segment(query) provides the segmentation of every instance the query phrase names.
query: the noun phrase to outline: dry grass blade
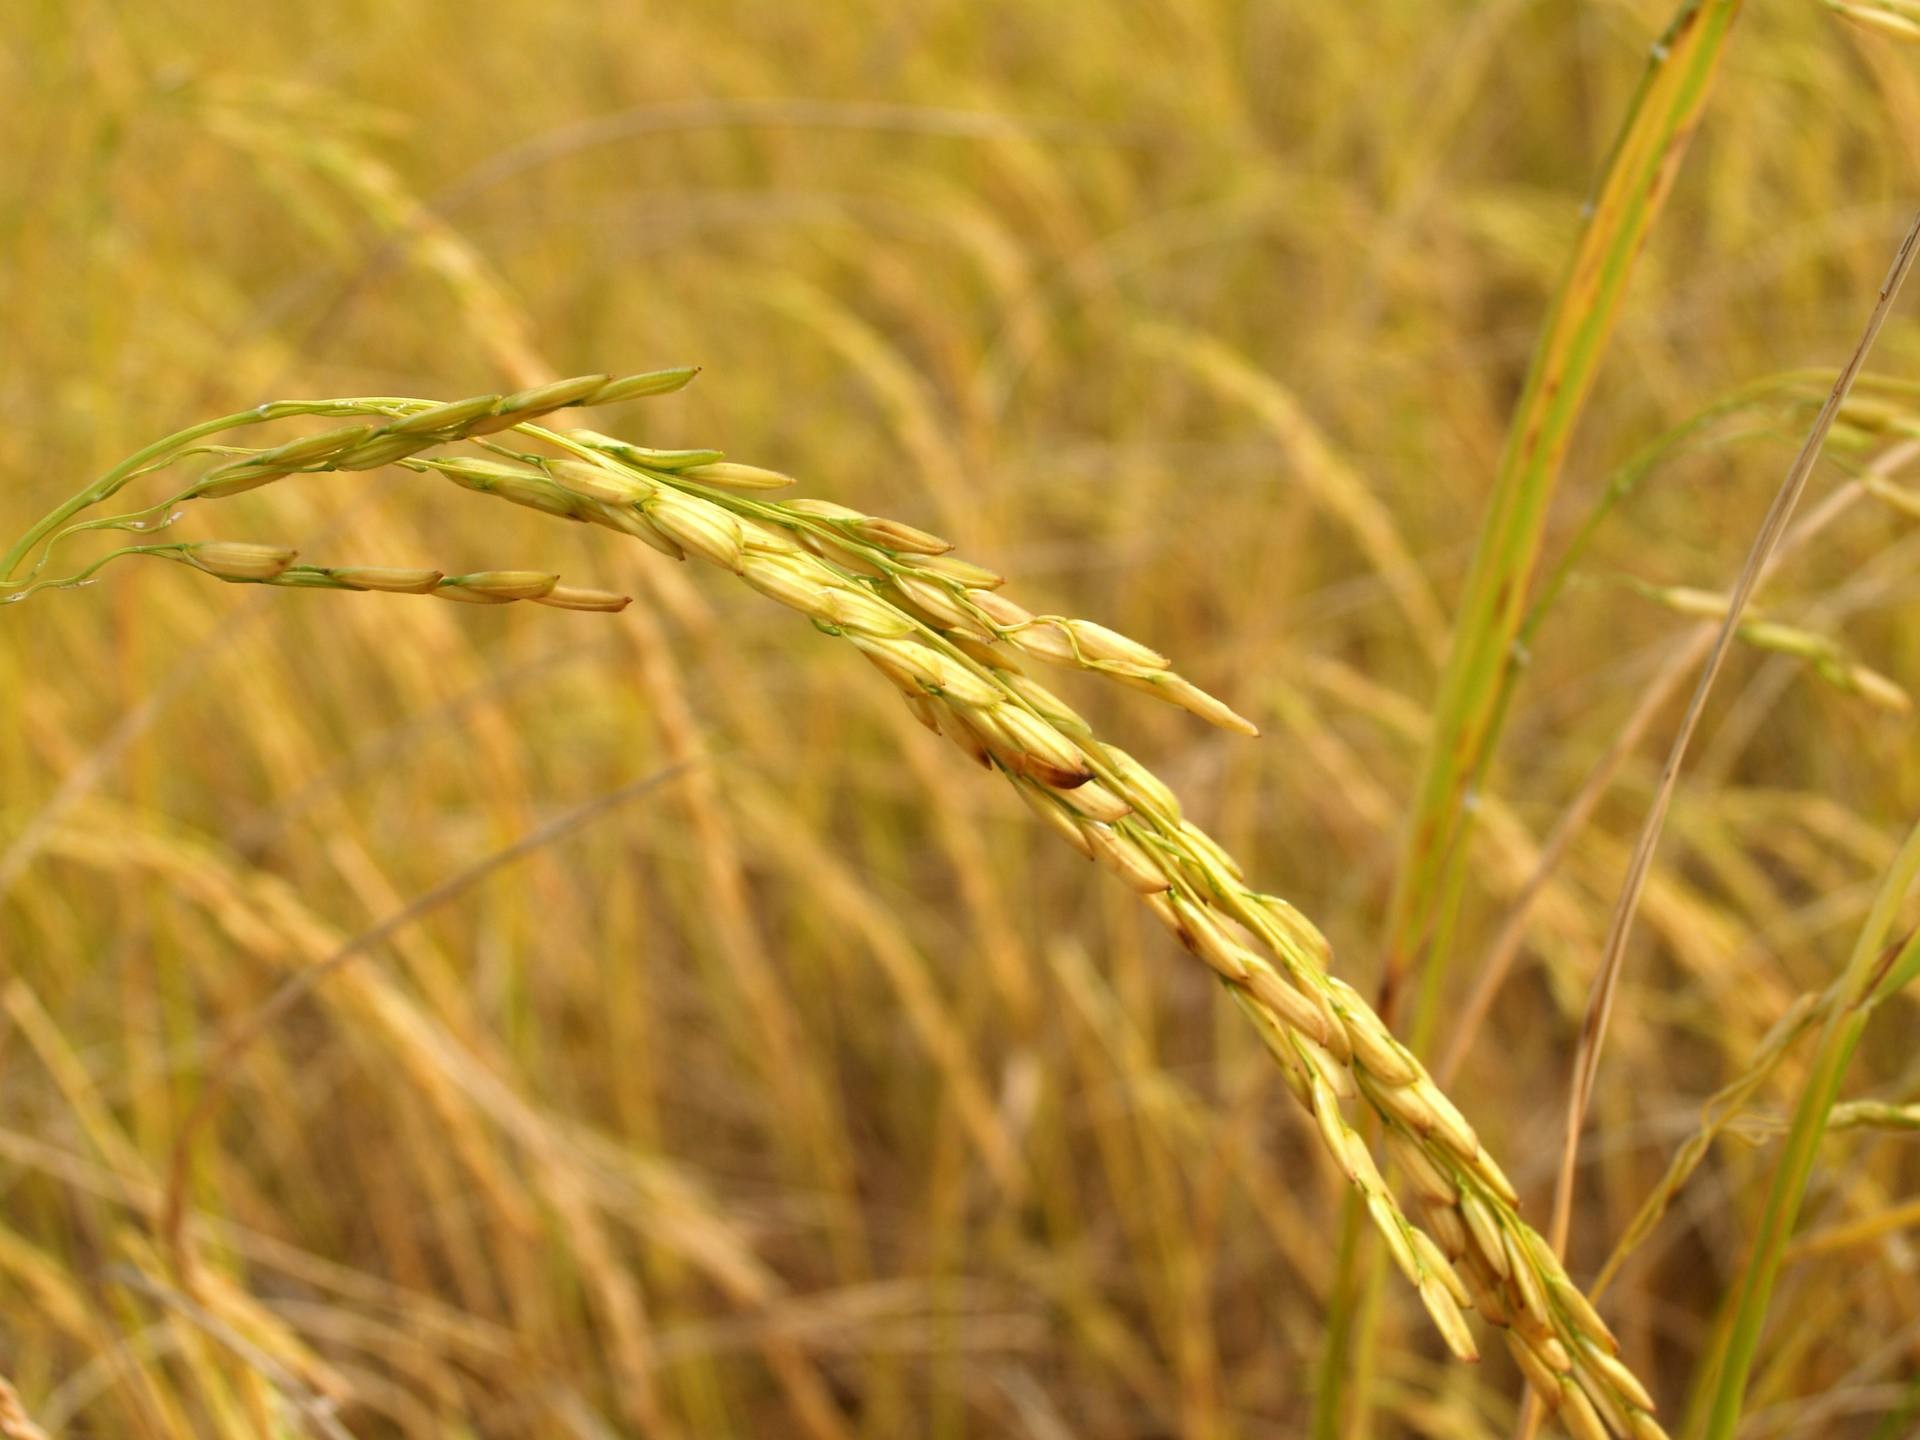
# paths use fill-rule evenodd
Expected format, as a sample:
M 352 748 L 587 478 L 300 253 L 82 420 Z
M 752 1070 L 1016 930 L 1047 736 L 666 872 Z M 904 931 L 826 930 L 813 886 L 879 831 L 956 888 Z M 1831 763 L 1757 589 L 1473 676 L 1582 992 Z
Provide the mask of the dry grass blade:
M 1450 1084 L 1470 1056 L 1486 1016 L 1524 944 L 1534 906 L 1608 789 L 1683 678 L 1686 669 L 1704 653 L 1711 635 L 1704 633 L 1688 641 L 1641 692 L 1630 715 L 1618 728 L 1602 758 L 1596 764 L 1542 846 L 1535 869 L 1509 907 L 1508 914 L 1483 961 L 1476 969 L 1473 985 L 1453 1018 L 1446 1047 L 1434 1070 L 1442 1085 Z
M 1704 710 L 1707 695 L 1741 627 L 1743 610 L 1771 563 L 1820 452 L 1911 267 L 1920 235 L 1918 215 L 1898 248 L 1859 343 L 1836 380 L 1765 517 L 1737 581 L 1663 768 L 1615 906 L 1580 1033 L 1572 1078 L 1549 1232 L 1555 1251 L 1564 1252 L 1571 1220 L 1572 1199 L 1581 1135 L 1605 1041 L 1632 926 L 1688 746 Z M 1665 1202 L 1657 1195 L 1644 1208 L 1635 1228 L 1642 1234 Z M 1523 1412 L 1519 1435 L 1531 1436 L 1538 1419 L 1538 1404 L 1531 1401 Z M 1663 1195 L 1685 1177 L 1678 1157 Z
M 1502 926 L 1476 970 L 1472 988 L 1452 1016 L 1446 1050 L 1435 1070 L 1441 1085 L 1449 1086 L 1469 1055 L 1492 1004 L 1511 974 L 1529 933 L 1528 923 L 1535 905 L 1633 751 L 1690 670 L 1709 653 L 1718 629 L 1709 623 L 1692 629 L 1641 690 L 1630 713 L 1617 727 L 1606 749 L 1543 843 L 1534 871 L 1510 904 Z M 1906 441 L 1885 452 L 1861 479 L 1849 482 L 1807 513 L 1773 551 L 1759 574 L 1763 584 L 1791 554 L 1804 550 L 1861 496 L 1875 493 L 1887 483 L 1882 477 L 1920 455 L 1920 441 Z M 1715 613 L 1724 620 L 1724 605 Z
M 453 899 L 498 870 L 561 839 L 625 803 L 658 789 L 686 770 L 684 763 L 673 765 L 566 811 L 418 896 L 397 911 L 348 940 L 327 957 L 291 976 L 230 1032 L 208 1065 L 203 1090 L 175 1140 L 158 1228 L 184 1284 L 192 1288 L 193 1265 L 186 1227 L 189 1170 L 195 1142 L 218 1108 L 228 1080 L 246 1050 L 260 1040 L 304 996 L 331 973 L 365 953 L 417 919 Z
M 1422 648 L 1437 660 L 1445 648 L 1446 620 L 1429 582 L 1385 506 L 1362 477 L 1317 428 L 1299 399 L 1277 380 L 1262 372 L 1253 362 L 1214 339 L 1161 324 L 1143 327 L 1139 333 L 1146 352 L 1188 369 L 1224 397 L 1252 411 L 1289 464 L 1290 476 L 1336 524 L 1347 530 L 1363 556 L 1393 596 Z
M 1604 1045 L 1626 947 L 1684 758 L 1713 684 L 1738 632 L 1742 614 L 1783 535 L 1833 424 L 1895 302 L 1920 246 L 1920 218 L 1918 214 L 1898 247 L 1858 344 L 1842 369 L 1764 519 L 1726 605 L 1726 612 L 1666 759 L 1616 904 L 1580 1034 L 1569 1098 L 1566 1125 L 1549 1233 L 1556 1251 L 1565 1251 L 1580 1137 Z
M 305 1429 L 328 1440 L 355 1440 L 351 1433 L 340 1423 L 330 1398 L 317 1394 L 283 1364 L 221 1318 L 186 1295 L 176 1292 L 131 1267 L 120 1267 L 110 1272 L 111 1279 L 156 1301 L 232 1353 L 243 1365 L 264 1379 L 287 1410 L 300 1419 Z
M 1911 268 L 1920 239 L 1920 216 L 1916 216 L 1897 250 L 1860 339 L 1816 417 L 1763 522 L 1725 607 L 1725 613 L 1665 762 L 1615 906 L 1578 1040 L 1549 1230 L 1555 1253 L 1564 1253 L 1570 1224 L 1581 1134 L 1605 1042 L 1629 936 L 1685 755 L 1714 681 L 1740 629 L 1743 611 L 1773 558 L 1839 412 L 1851 390 Z M 1518 1434 L 1530 1437 L 1538 1421 L 1538 1402 L 1530 1400 L 1523 1413 Z

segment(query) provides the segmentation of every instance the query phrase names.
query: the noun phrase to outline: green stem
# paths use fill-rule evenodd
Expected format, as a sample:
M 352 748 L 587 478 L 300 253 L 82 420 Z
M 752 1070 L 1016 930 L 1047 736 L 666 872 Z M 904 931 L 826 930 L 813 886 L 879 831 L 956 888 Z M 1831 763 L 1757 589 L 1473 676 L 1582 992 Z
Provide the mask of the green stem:
M 1812 1168 L 1849 1063 L 1877 1001 L 1886 994 L 1889 966 L 1900 969 L 1913 946 L 1904 943 L 1896 953 L 1886 941 L 1899 909 L 1920 868 L 1920 825 L 1914 826 L 1879 891 L 1842 978 L 1840 1002 L 1824 1028 L 1777 1167 L 1761 1223 L 1743 1278 L 1703 1440 L 1731 1440 L 1740 1420 L 1745 1393 L 1782 1260 L 1808 1186 Z
M 45 539 L 81 511 L 114 495 L 149 463 L 178 448 L 217 432 L 274 418 L 275 406 L 265 406 L 213 419 L 165 437 L 133 455 L 91 485 L 82 490 L 30 527 L 0 560 L 0 584 L 9 581 L 26 557 Z
M 1669 191 L 1741 0 L 1688 0 L 1658 44 L 1608 165 L 1589 218 L 1537 343 L 1522 396 L 1511 426 L 1454 626 L 1416 802 L 1405 836 L 1389 914 L 1384 1000 L 1389 1011 L 1415 968 L 1443 969 L 1446 958 L 1442 945 L 1465 865 L 1473 777 L 1482 773 L 1497 741 L 1502 716 L 1501 679 L 1510 666 L 1551 499 L 1568 445 L 1613 329 L 1635 261 Z
M 296 416 L 315 415 L 393 414 L 426 407 L 426 402 L 396 397 L 364 397 L 345 400 L 272 402 L 205 421 L 169 435 L 140 450 L 34 523 L 0 559 L 0 589 L 16 583 L 12 578 L 26 558 L 76 514 L 107 499 L 178 450 L 217 433 Z
M 178 558 L 186 548 L 184 544 L 175 542 L 153 545 L 138 545 L 119 548 L 100 556 L 77 573 L 54 580 L 46 580 L 29 583 L 0 595 L 0 602 L 9 603 L 22 600 L 42 590 L 74 588 L 83 584 L 116 560 L 131 555 L 168 555 Z

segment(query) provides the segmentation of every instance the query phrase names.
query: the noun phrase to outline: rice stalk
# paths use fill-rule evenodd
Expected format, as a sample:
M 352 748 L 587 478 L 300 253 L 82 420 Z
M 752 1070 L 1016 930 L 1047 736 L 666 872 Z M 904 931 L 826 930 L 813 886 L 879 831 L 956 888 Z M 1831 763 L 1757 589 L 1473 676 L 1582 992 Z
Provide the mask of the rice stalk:
M 1166 701 L 1234 733 L 1257 734 L 1252 722 L 1178 673 L 1159 652 L 1088 619 L 1030 611 L 1003 593 L 1001 576 L 953 556 L 948 540 L 902 522 L 821 500 L 773 498 L 789 477 L 698 452 L 656 452 L 589 431 L 554 430 L 537 419 L 567 404 L 607 403 L 684 384 L 691 370 L 617 380 L 592 375 L 523 393 L 442 404 L 388 397 L 285 403 L 196 426 L 139 453 L 29 530 L 3 562 L 5 575 L 36 556 L 7 599 L 74 581 L 31 579 L 62 543 L 89 529 L 169 523 L 199 502 L 301 475 L 399 464 L 423 477 L 627 535 L 667 555 L 724 570 L 858 650 L 898 692 L 916 719 L 1009 783 L 1042 823 L 1126 885 L 1219 980 L 1255 1028 L 1367 1218 L 1456 1357 L 1477 1358 L 1465 1308 L 1502 1328 L 1519 1365 L 1574 1435 L 1660 1436 L 1650 1395 L 1618 1358 L 1617 1342 L 1543 1240 L 1519 1215 L 1514 1187 L 1419 1061 L 1357 992 L 1330 972 L 1329 943 L 1289 902 L 1250 886 L 1234 857 L 1184 815 L 1176 795 L 1138 759 L 1100 740 L 1073 708 L 1027 672 L 1026 661 L 1093 674 Z M 488 604 L 552 597 L 553 576 L 516 570 L 448 578 L 423 568 L 401 582 L 350 567 L 296 567 L 284 546 L 234 542 L 183 542 L 118 550 L 181 561 L 228 583 L 339 589 L 462 590 Z M 219 461 L 162 504 L 98 523 L 74 519 L 142 474 L 212 449 Z M 268 447 L 202 446 L 220 432 L 291 414 L 379 419 Z M 1417 1225 L 1390 1189 L 1348 1110 L 1372 1115 L 1426 1226 Z

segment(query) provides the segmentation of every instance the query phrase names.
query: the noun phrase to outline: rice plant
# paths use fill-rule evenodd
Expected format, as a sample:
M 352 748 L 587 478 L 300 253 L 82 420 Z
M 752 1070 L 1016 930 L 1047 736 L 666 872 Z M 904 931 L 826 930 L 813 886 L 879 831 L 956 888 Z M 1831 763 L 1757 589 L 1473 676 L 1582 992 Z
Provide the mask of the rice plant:
M 0 1435 L 1361 1434 L 1643 1436 L 1904 1433 L 1919 1405 L 1904 1259 L 1913 1081 L 1898 1035 L 1915 973 L 1906 570 L 1920 407 L 1886 250 L 1904 203 L 1846 210 L 1907 122 L 1900 6 L 1809 7 L 1764 26 L 1702 0 L 1667 16 L 1609 12 L 1593 55 L 1562 19 L 1502 5 L 1419 19 L 1173 4 L 1151 17 L 929 9 L 952 47 L 883 102 L 835 18 L 785 18 L 822 92 L 752 99 L 776 44 L 737 16 L 685 16 L 654 39 L 645 84 L 693 61 L 714 91 L 590 112 L 406 66 L 406 45 L 352 47 L 346 82 L 308 84 L 270 23 L 266 69 L 197 65 L 150 19 L 17 16 L 9 59 L 70 39 L 89 67 L 84 101 L 31 90 L 36 150 L 124 204 L 101 229 L 9 182 L 11 403 L 0 589 L 7 801 L 0 813 Z M 610 34 L 598 21 L 520 16 L 433 42 L 482 69 L 517 46 L 588 70 Z M 374 94 L 400 83 L 481 155 L 416 188 Z M 544 352 L 698 354 L 711 365 L 555 379 Z M 1271 44 L 1324 58 L 1298 95 L 1274 95 L 1245 60 Z M 87 235 L 132 310 L 52 284 Z M 1514 83 L 1517 129 L 1471 118 L 1512 54 L 1546 57 Z M 1113 63 L 1146 45 L 1179 58 L 1111 109 Z M 1082 103 L 972 60 L 975 46 L 1026 56 Z M 1516 175 L 1547 166 L 1538 194 L 1477 176 L 1459 135 Z M 1758 198 L 1818 223 L 1757 239 Z M 76 366 L 80 316 L 119 368 Z M 247 222 L 168 197 L 243 194 Z M 1377 115 L 1351 102 L 1404 73 Z

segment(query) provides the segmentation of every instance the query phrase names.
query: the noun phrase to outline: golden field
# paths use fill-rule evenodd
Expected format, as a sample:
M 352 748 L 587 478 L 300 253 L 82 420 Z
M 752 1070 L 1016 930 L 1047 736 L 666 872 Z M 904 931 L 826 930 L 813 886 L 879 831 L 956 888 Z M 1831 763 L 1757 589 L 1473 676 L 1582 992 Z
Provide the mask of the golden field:
M 566 375 L 702 367 L 686 389 L 555 422 L 786 472 L 802 494 L 939 532 L 1037 612 L 1094 619 L 1154 648 L 1263 731 L 1249 740 L 1088 676 L 1043 676 L 1332 943 L 1332 972 L 1386 1012 L 1548 1231 L 1571 1082 L 1619 896 L 1710 636 L 1821 399 L 1857 344 L 1920 188 L 1920 13 L 1901 0 L 1848 15 L 1805 0 L 1305 4 L 1281 0 L 503 5 L 18 2 L 0 15 L 0 545 L 157 436 L 271 400 L 509 393 Z M 635 598 L 620 614 L 233 586 L 140 556 L 0 614 L 0 1437 L 290 1437 L 1499 1437 L 1520 1431 L 1524 1378 L 1480 1306 L 1477 1366 L 1457 1364 L 1369 1228 L 1258 1030 L 1140 902 L 931 733 L 858 656 L 724 573 L 391 467 L 300 475 L 185 511 L 158 539 L 272 541 L 320 564 L 546 572 Z M 1573 1187 L 1566 1258 L 1674 1437 L 1902 1439 L 1920 1432 L 1920 1066 L 1909 902 L 1920 765 L 1906 693 L 1920 682 L 1919 311 L 1897 303 L 1706 701 L 1625 946 Z M 1506 481 L 1532 486 L 1533 518 L 1494 525 Z M 76 565 L 112 547 L 89 532 L 61 543 Z M 1540 417 L 1565 448 L 1526 462 Z

